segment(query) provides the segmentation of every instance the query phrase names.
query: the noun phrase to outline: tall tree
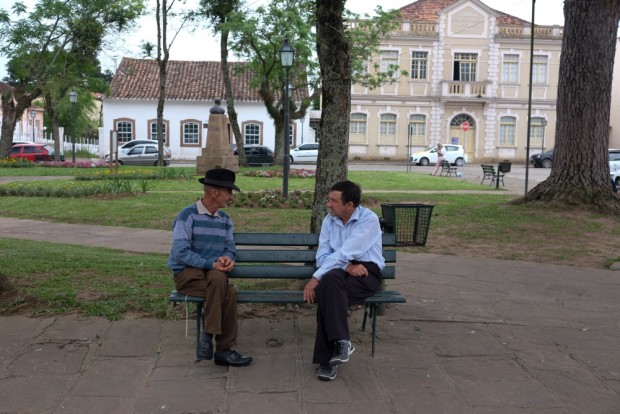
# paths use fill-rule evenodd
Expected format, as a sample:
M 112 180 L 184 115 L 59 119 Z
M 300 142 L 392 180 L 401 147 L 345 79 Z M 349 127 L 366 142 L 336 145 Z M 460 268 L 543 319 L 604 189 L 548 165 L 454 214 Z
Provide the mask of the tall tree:
M 560 64 L 557 111 L 558 115 L 553 165 L 549 178 L 531 190 L 520 202 L 546 202 L 557 206 L 584 207 L 598 212 L 620 214 L 620 201 L 612 192 L 608 159 L 609 127 L 612 79 L 620 11 L 620 0 L 603 0 L 598 1 L 566 1 L 564 5 L 565 24 Z
M 284 142 L 284 99 L 285 73 L 280 63 L 279 50 L 286 37 L 296 50 L 294 67 L 290 69 L 289 80 L 291 94 L 294 98 L 289 100 L 291 120 L 304 118 L 314 98 L 319 93 L 318 82 L 318 64 L 314 57 L 314 5 L 312 0 L 273 0 L 266 6 L 259 7 L 255 10 L 247 10 L 242 13 L 230 14 L 224 29 L 230 30 L 230 49 L 243 60 L 247 62 L 246 69 L 252 72 L 252 86 L 257 88 L 269 115 L 274 120 L 275 132 L 275 157 L 277 163 L 282 163 Z
M 238 150 L 239 158 L 239 165 L 243 166 L 247 166 L 247 161 L 243 147 L 243 141 L 241 132 L 238 122 L 238 116 L 234 104 L 234 96 L 231 78 L 231 74 L 228 63 L 228 45 L 230 30 L 227 24 L 229 18 L 233 13 L 237 12 L 241 4 L 240 0 L 201 0 L 201 13 L 210 20 L 214 30 L 220 33 L 220 54 L 222 77 L 223 77 L 228 116 Z
M 114 29 L 122 31 L 144 11 L 143 0 L 46 0 L 36 4 L 32 12 L 28 13 L 27 7 L 21 2 L 13 4 L 11 13 L 4 10 L 0 10 L 0 53 L 9 58 L 7 83 L 14 87 L 12 92 L 2 94 L 3 119 L 2 132 L 0 140 L 0 157 L 8 157 L 16 122 L 32 102 L 44 92 L 47 84 L 52 80 L 57 80 L 56 85 L 60 85 L 70 71 L 62 69 L 82 67 L 84 60 L 92 60 L 101 49 L 102 39 L 106 32 Z
M 156 9 L 155 14 L 157 25 L 157 46 L 150 42 L 143 42 L 142 49 L 146 56 L 150 56 L 155 48 L 157 54 L 156 58 L 159 71 L 159 85 L 158 102 L 156 110 L 158 145 L 158 160 L 157 165 L 163 166 L 164 146 L 164 126 L 163 117 L 166 97 L 167 77 L 167 70 L 170 54 L 170 50 L 179 34 L 194 17 L 194 12 L 185 10 L 180 12 L 174 11 L 175 2 L 181 7 L 185 6 L 185 1 L 169 0 L 156 0 Z M 173 35 L 168 42 L 169 18 L 175 19 L 180 23 L 173 31 Z

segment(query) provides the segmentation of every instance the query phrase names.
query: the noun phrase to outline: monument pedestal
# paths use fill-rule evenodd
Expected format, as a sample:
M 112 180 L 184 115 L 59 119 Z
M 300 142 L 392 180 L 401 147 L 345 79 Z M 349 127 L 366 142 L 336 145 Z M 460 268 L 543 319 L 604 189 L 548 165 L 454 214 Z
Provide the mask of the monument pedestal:
M 204 175 L 206 171 L 215 168 L 225 168 L 235 172 L 239 170 L 238 156 L 235 156 L 230 146 L 230 141 L 228 123 L 228 119 L 224 112 L 223 108 L 219 107 L 220 99 L 215 99 L 216 106 L 211 108 L 208 123 L 206 147 L 202 149 L 202 155 L 197 157 L 196 162 L 196 166 L 197 174 Z

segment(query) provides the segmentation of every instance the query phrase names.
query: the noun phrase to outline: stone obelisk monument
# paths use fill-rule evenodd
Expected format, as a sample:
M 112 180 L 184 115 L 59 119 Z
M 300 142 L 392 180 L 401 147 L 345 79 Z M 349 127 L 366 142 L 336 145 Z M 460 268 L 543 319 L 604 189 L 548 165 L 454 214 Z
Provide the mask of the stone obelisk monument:
M 228 123 L 228 119 L 225 114 L 225 110 L 220 105 L 221 99 L 217 98 L 214 100 L 215 104 L 210 110 L 208 122 L 206 147 L 202 149 L 202 155 L 197 157 L 196 162 L 197 174 L 202 175 L 208 170 L 214 168 L 226 168 L 233 171 L 238 172 L 239 169 L 238 156 L 233 155 L 233 151 L 230 146 L 230 141 Z

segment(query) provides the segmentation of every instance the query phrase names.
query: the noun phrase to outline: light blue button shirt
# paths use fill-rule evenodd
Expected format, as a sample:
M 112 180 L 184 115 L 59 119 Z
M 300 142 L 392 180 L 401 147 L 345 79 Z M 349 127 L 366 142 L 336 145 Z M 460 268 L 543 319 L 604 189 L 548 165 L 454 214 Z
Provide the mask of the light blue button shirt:
M 374 262 L 381 270 L 386 266 L 382 252 L 382 235 L 378 217 L 372 210 L 358 205 L 348 221 L 345 225 L 340 218 L 329 215 L 324 218 L 321 229 L 318 249 L 316 255 L 316 264 L 318 268 L 312 276 L 319 280 L 329 270 L 337 268 L 345 270 L 351 261 L 361 261 Z

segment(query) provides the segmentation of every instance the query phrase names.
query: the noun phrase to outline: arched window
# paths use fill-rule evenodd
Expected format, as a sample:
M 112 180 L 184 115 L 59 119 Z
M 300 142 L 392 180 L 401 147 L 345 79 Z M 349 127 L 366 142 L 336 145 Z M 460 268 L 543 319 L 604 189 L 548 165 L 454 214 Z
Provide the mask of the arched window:
M 392 144 L 396 142 L 396 122 L 397 118 L 396 114 L 391 114 L 381 114 L 380 118 L 379 137 L 379 141 L 382 143 L 392 143 Z
M 544 147 L 544 138 L 545 130 L 547 123 L 547 119 L 540 117 L 532 117 L 530 124 L 530 143 L 532 147 Z
M 157 120 L 149 120 L 149 135 L 148 139 L 152 140 L 157 141 L 159 135 L 157 129 Z M 167 144 L 169 141 L 169 120 L 163 120 L 163 142 Z
M 414 114 L 409 116 L 409 132 L 411 139 L 411 145 L 426 145 L 426 115 Z
M 115 129 L 117 133 L 117 143 L 123 143 L 128 142 L 135 139 L 135 121 L 130 119 L 118 119 L 114 121 Z
M 500 146 L 515 146 L 516 124 L 516 118 L 512 116 L 504 116 L 500 118 L 499 142 L 498 142 Z
M 243 124 L 244 144 L 248 145 L 255 144 L 262 144 L 262 122 L 256 121 L 248 121 Z

